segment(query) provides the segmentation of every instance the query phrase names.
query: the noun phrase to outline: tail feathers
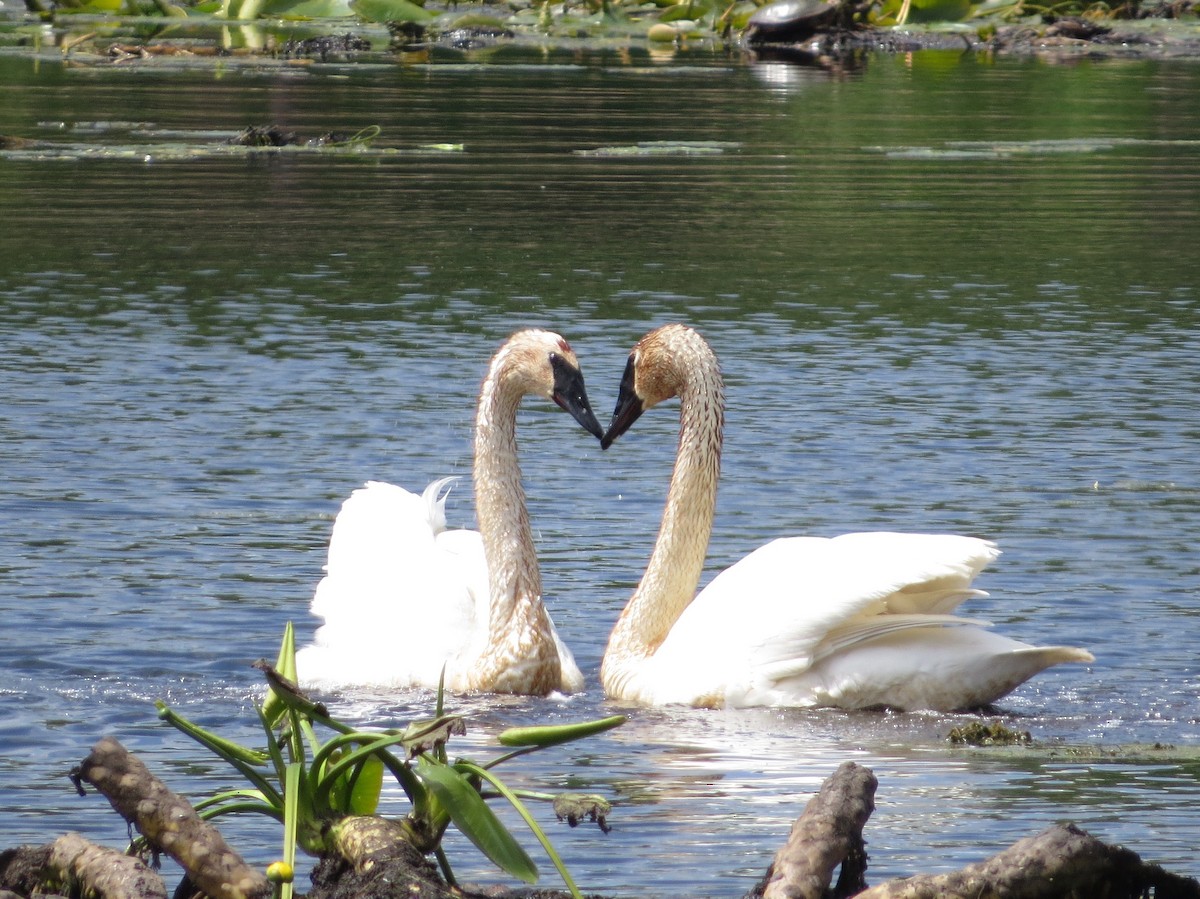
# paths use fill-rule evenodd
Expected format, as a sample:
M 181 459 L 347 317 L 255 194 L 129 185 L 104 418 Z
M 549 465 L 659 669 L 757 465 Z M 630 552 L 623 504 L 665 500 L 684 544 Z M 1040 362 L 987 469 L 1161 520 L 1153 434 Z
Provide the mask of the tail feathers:
M 1091 663 L 1095 661 L 1094 654 L 1082 648 L 1063 646 L 1051 646 L 1049 647 L 1035 647 L 1030 651 L 1037 654 L 1045 663 L 1044 667 L 1065 663 Z
M 447 526 L 445 511 L 445 504 L 454 482 L 458 480 L 458 476 L 449 476 L 434 481 L 427 486 L 422 495 L 422 500 L 427 508 L 427 517 L 431 530 L 435 535 L 445 530 Z

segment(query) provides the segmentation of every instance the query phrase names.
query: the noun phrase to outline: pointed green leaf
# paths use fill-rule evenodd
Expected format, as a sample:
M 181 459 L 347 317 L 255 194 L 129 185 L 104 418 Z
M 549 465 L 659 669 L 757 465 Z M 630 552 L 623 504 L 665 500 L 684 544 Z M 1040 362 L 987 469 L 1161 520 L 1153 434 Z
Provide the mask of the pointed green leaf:
M 501 745 L 518 747 L 522 746 L 549 747 L 591 736 L 619 726 L 628 719 L 622 714 L 592 721 L 561 725 L 551 725 L 510 728 L 499 734 L 497 738 Z
M 289 871 L 294 871 L 296 856 L 296 847 L 300 831 L 300 786 L 303 774 L 303 765 L 299 763 L 289 763 L 286 770 L 285 780 L 283 824 L 284 828 L 283 861 Z M 292 899 L 294 888 L 290 880 L 281 885 L 279 891 L 279 899 Z
M 465 776 L 451 768 L 431 761 L 424 757 L 418 762 L 417 773 L 421 780 L 432 792 L 458 829 L 495 864 L 507 873 L 529 883 L 535 883 L 538 876 L 535 864 L 500 821 Z
M 277 672 L 293 682 L 298 680 L 295 659 L 295 638 L 293 624 L 289 621 L 286 625 L 278 656 L 274 667 Z M 277 723 L 280 716 L 287 706 L 272 687 L 268 692 L 263 704 L 263 712 L 268 722 L 273 726 Z
M 159 718 L 208 748 L 216 754 L 233 764 L 239 763 L 263 767 L 269 759 L 269 755 L 259 750 L 252 749 L 220 736 L 199 726 L 175 712 L 163 702 L 157 700 L 155 704 Z

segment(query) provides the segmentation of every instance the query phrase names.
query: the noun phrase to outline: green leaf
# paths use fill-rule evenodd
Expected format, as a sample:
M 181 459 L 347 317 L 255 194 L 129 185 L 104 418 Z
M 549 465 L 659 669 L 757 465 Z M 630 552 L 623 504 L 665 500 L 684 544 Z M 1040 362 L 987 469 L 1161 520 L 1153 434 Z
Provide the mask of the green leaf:
M 343 815 L 369 816 L 374 814 L 381 794 L 384 770 L 383 760 L 375 755 L 362 755 L 350 766 L 341 765 L 343 753 L 335 753 L 325 761 L 319 774 L 319 787 L 315 796 L 318 803 L 325 802 L 330 811 Z
M 417 774 L 447 812 L 455 826 L 490 860 L 507 873 L 529 883 L 537 882 L 537 866 L 484 801 L 466 776 L 447 766 L 436 763 L 423 756 L 418 763 Z
M 347 812 L 352 815 L 367 816 L 375 813 L 381 793 L 385 767 L 381 759 L 375 756 L 367 758 L 350 779 L 350 792 Z
M 303 765 L 297 762 L 288 764 L 285 777 L 284 792 L 285 798 L 283 814 L 284 839 L 283 846 L 283 862 L 294 872 L 296 857 L 296 848 L 300 825 L 300 786 L 303 774 Z M 280 886 L 279 899 L 292 899 L 294 888 L 290 881 Z
M 974 14 L 975 4 L 967 0 L 914 0 L 908 22 L 912 23 L 925 22 L 957 22 L 969 20 Z
M 371 22 L 407 22 L 424 23 L 436 18 L 435 14 L 408 0 L 351 0 L 349 7 L 361 17 Z
M 305 18 L 345 18 L 354 15 L 347 0 L 266 0 L 258 13 L 262 16 L 294 19 Z
M 293 682 L 298 681 L 295 659 L 295 638 L 293 625 L 290 621 L 286 624 L 284 634 L 274 668 L 281 675 Z M 286 705 L 274 688 L 270 688 L 264 701 L 262 709 L 267 721 L 273 726 L 278 723 L 278 719 L 286 709 Z
M 712 10 L 713 4 L 707 0 L 694 0 L 694 2 L 683 2 L 664 9 L 658 20 L 665 23 L 694 20 L 698 19 Z
M 491 772 L 467 760 L 459 760 L 455 765 L 455 769 L 467 776 L 486 780 L 514 809 L 522 818 L 536 837 L 562 877 L 573 899 L 583 898 L 561 858 L 543 830 L 518 796 Z
M 499 734 L 497 738 L 501 745 L 514 747 L 531 746 L 540 748 L 558 745 L 591 736 L 620 726 L 627 720 L 626 716 L 618 715 L 592 721 L 561 725 L 551 725 L 510 728 Z
M 155 704 L 159 718 L 192 738 L 231 763 L 235 761 L 257 766 L 265 765 L 269 758 L 267 754 L 259 750 L 255 750 L 208 731 L 175 712 L 163 702 L 157 700 Z

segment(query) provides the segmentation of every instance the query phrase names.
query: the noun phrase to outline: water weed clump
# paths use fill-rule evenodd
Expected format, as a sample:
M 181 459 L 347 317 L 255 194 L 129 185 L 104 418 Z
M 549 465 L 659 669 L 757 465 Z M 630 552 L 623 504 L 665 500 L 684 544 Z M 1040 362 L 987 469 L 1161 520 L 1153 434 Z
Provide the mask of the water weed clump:
M 322 703 L 312 700 L 296 687 L 294 633 L 288 624 L 276 664 L 256 662 L 270 685 L 264 702 L 256 708 L 266 738 L 264 748 L 250 747 L 225 739 L 158 703 L 159 716 L 231 765 L 247 781 L 245 786 L 221 792 L 194 805 L 204 821 L 226 814 L 261 814 L 283 824 L 283 849 L 275 875 L 283 899 L 291 896 L 290 872 L 294 870 L 297 847 L 314 857 L 339 857 L 358 867 L 382 846 L 400 842 L 437 859 L 446 882 L 454 886 L 455 876 L 441 844 L 444 833 L 452 824 L 501 870 L 528 883 L 536 882 L 539 872 L 527 852 L 491 808 L 487 800 L 502 799 L 514 808 L 548 856 L 573 896 L 581 896 L 562 860 L 526 805 L 527 800 L 553 802 L 557 816 L 573 824 L 588 817 L 605 829 L 610 805 L 603 797 L 576 793 L 556 795 L 511 788 L 493 770 L 513 758 L 601 733 L 625 722 L 621 715 L 576 724 L 509 728 L 496 737 L 504 751 L 485 762 L 451 756 L 446 748 L 452 737 L 465 733 L 465 718 L 445 711 L 443 690 L 438 690 L 434 714 L 400 729 L 362 730 L 336 720 Z M 410 802 L 410 811 L 400 820 L 375 816 L 386 774 L 393 776 Z

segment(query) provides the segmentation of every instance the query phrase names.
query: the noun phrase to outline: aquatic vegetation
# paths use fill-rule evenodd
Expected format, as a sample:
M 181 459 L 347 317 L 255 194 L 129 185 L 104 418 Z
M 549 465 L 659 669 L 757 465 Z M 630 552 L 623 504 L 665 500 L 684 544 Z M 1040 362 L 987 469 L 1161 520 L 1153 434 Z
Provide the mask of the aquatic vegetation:
M 947 738 L 950 743 L 958 745 L 986 746 L 1005 745 L 1028 745 L 1032 743 L 1032 737 L 1028 731 L 1020 731 L 1007 727 L 997 720 L 987 725 L 976 720 L 961 727 L 955 727 L 949 733 Z
M 539 877 L 535 863 L 488 805 L 487 799 L 503 798 L 516 810 L 556 867 L 574 897 L 580 894 L 550 841 L 525 804 L 526 800 L 552 801 L 557 816 L 572 825 L 588 817 L 605 830 L 609 804 L 603 797 L 571 793 L 562 796 L 512 789 L 493 772 L 498 765 L 519 756 L 600 733 L 624 723 L 623 715 L 570 725 L 510 728 L 496 738 L 507 751 L 485 762 L 449 757 L 446 743 L 466 730 L 464 717 L 446 712 L 440 689 L 433 717 L 412 722 L 403 729 L 357 730 L 332 717 L 323 704 L 313 701 L 295 686 L 295 636 L 289 622 L 276 664 L 257 662 L 271 689 L 257 710 L 266 738 L 265 749 L 248 747 L 226 739 L 182 717 L 161 702 L 157 704 L 160 717 L 226 761 L 240 773 L 250 786 L 222 792 L 194 805 L 204 820 L 227 814 L 262 814 L 284 825 L 283 853 L 274 876 L 288 899 L 297 846 L 313 856 L 340 855 L 353 861 L 366 847 L 399 840 L 437 858 L 447 882 L 454 884 L 453 873 L 440 842 L 451 823 L 500 869 L 531 884 Z M 401 821 L 374 816 L 387 771 L 395 778 L 412 804 L 409 813 Z M 334 732 L 323 740 L 316 728 Z
M 587 149 L 579 149 L 572 151 L 574 155 L 593 157 L 642 157 L 665 156 L 699 156 L 720 155 L 728 149 L 734 149 L 740 145 L 735 142 L 711 141 L 643 141 L 633 145 L 600 147 Z
M 347 29 L 385 27 L 392 36 L 387 51 L 403 53 L 439 45 L 463 50 L 519 41 L 567 40 L 641 42 L 660 48 L 731 41 L 739 37 L 747 43 L 804 44 L 815 30 L 818 35 L 844 35 L 860 29 L 911 25 L 935 31 L 971 21 L 981 39 L 988 39 L 998 24 L 1019 24 L 1043 36 L 1091 41 L 1106 20 L 1149 17 L 1197 19 L 1200 0 L 878 0 L 512 0 L 458 3 L 441 0 L 25 0 L 27 9 L 45 21 L 65 26 L 72 19 L 99 17 L 109 20 L 100 33 L 119 26 L 121 19 L 136 20 L 135 27 L 145 31 L 149 20 L 164 19 L 164 29 L 177 34 L 180 25 L 262 28 L 267 36 L 246 39 L 245 47 L 270 57 L 301 28 L 310 33 L 344 36 Z M 342 51 L 348 55 L 383 50 L 378 41 L 351 43 Z M 230 34 L 221 37 L 221 49 L 233 49 L 238 43 Z M 79 37 L 62 36 L 64 50 Z M 96 29 L 86 32 L 87 40 L 96 39 Z M 486 26 L 472 23 L 486 18 Z

